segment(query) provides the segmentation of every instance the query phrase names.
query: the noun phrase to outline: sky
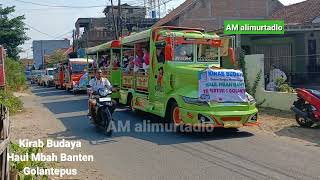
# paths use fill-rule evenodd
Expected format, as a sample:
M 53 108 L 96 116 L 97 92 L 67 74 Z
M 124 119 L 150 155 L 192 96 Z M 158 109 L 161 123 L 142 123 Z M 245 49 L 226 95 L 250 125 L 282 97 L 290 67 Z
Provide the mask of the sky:
M 25 15 L 26 18 L 25 23 L 30 27 L 26 34 L 31 38 L 23 45 L 20 47 L 25 51 L 20 54 L 21 58 L 32 58 L 32 41 L 35 40 L 62 39 L 67 38 L 72 40 L 72 30 L 74 29 L 76 20 L 79 18 L 90 17 L 104 17 L 103 11 L 104 7 L 107 3 L 109 4 L 110 0 L 54 0 L 56 1 L 48 0 L 0 0 L 0 4 L 2 4 L 2 7 L 12 6 L 16 6 L 16 11 L 14 16 Z M 83 9 L 71 8 L 50 8 L 42 6 L 36 5 L 37 4 L 44 4 L 61 6 L 100 6 L 98 7 L 92 7 Z M 166 10 L 171 9 L 176 7 L 185 0 L 173 0 L 166 4 Z M 122 0 L 121 3 L 127 3 L 131 5 L 144 5 L 144 0 Z M 293 4 L 304 1 L 305 0 L 279 0 L 285 5 Z M 163 13 L 165 12 L 165 8 L 163 5 L 162 8 Z M 30 3 L 23 3 L 25 2 L 32 2 Z M 117 3 L 117 0 L 113 1 Z

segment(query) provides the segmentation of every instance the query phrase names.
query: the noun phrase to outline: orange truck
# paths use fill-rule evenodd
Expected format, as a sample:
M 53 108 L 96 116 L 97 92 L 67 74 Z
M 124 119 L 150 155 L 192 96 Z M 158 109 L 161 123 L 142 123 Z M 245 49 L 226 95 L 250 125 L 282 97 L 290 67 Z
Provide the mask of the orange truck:
M 85 73 L 87 73 L 88 66 L 94 62 L 92 59 L 78 58 L 71 58 L 73 59 L 68 59 L 66 63 L 65 62 L 63 66 L 64 72 L 63 77 L 64 83 L 63 81 L 63 86 L 67 91 L 71 91 L 74 93 L 81 91 L 84 91 L 88 88 L 84 85 L 80 85 L 80 81 L 81 77 L 85 75 Z

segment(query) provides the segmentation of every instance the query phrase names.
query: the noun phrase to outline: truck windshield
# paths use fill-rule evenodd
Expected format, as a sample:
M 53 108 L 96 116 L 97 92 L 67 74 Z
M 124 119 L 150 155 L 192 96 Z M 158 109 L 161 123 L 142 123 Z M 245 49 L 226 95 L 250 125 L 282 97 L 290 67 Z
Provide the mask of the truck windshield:
M 72 71 L 75 72 L 83 72 L 87 65 L 88 64 L 73 64 L 75 63 L 71 64 Z
M 55 70 L 48 70 L 48 75 L 53 75 L 53 71 Z
M 209 45 L 204 44 L 200 44 L 197 49 L 198 55 L 197 63 L 198 62 L 215 62 L 219 61 L 219 48 L 213 47 Z
M 192 44 L 176 44 L 174 48 L 174 61 L 177 62 L 194 62 L 194 53 L 193 49 L 194 45 Z

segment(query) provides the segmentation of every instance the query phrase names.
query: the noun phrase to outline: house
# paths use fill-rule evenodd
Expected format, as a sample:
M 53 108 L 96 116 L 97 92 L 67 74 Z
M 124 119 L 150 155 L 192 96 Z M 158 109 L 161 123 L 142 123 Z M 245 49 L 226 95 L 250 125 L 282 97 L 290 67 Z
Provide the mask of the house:
M 76 50 L 77 49 L 95 46 L 111 40 L 113 39 L 113 32 L 107 29 L 106 27 L 108 23 L 108 21 L 106 18 L 102 17 L 103 18 L 78 18 L 75 24 L 76 29 L 75 34 L 75 40 L 74 45 Z
M 163 18 L 153 26 L 175 26 L 190 27 L 203 28 L 209 31 L 219 29 L 223 27 L 224 20 L 237 19 L 265 19 L 271 15 L 276 11 L 284 6 L 277 0 L 187 0 Z
M 69 48 L 70 46 L 70 40 L 66 39 L 62 40 L 35 40 L 32 45 L 33 47 L 33 58 L 35 62 L 36 67 L 39 67 L 44 65 L 45 61 L 45 57 L 51 55 L 55 50 L 63 48 Z
M 80 18 L 76 21 L 75 25 L 76 29 L 75 34 L 75 50 L 83 49 L 89 47 L 93 47 L 115 39 L 115 32 L 114 19 L 118 19 L 119 16 L 118 11 L 118 6 L 107 6 L 103 11 L 106 17 L 96 18 Z M 151 27 L 153 25 L 159 20 L 157 19 L 146 18 L 146 8 L 142 6 L 131 6 L 125 3 L 121 5 L 121 19 L 122 35 L 127 35 L 131 32 L 135 32 L 144 30 Z
M 147 11 L 145 6 L 132 6 L 126 3 L 120 6 L 121 8 L 121 17 L 122 33 L 123 35 L 127 35 L 131 32 L 138 32 L 146 29 L 149 28 L 155 24 L 159 19 L 155 18 L 146 18 Z M 118 10 L 119 8 L 118 6 L 114 6 L 112 10 L 112 6 L 107 6 L 103 11 L 108 20 L 107 27 L 114 30 L 113 19 L 113 14 L 117 20 L 119 16 L 119 14 Z
M 320 84 L 320 0 L 307 0 L 300 3 L 282 7 L 270 15 L 269 19 L 284 19 L 285 23 L 285 35 L 243 35 L 239 36 L 237 41 L 240 42 L 240 46 L 246 51 L 246 54 L 264 54 L 264 65 L 266 81 L 267 83 L 270 70 L 272 65 L 275 65 L 287 74 L 289 84 L 295 87 L 315 87 Z

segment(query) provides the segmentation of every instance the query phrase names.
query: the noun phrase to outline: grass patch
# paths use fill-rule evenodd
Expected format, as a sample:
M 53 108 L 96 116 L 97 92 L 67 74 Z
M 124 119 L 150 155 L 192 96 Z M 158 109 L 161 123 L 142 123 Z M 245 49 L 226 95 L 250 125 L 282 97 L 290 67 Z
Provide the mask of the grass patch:
M 5 60 L 5 64 L 6 82 L 6 88 L 7 90 L 15 92 L 16 91 L 22 91 L 26 89 L 27 88 L 25 70 L 24 66 L 21 63 L 21 62 L 14 60 L 10 58 L 8 58 Z
M 0 104 L 2 104 L 6 106 L 9 110 L 11 114 L 14 114 L 23 109 L 23 104 L 21 100 L 17 97 L 14 96 L 13 93 L 14 92 L 22 91 L 27 89 L 25 70 L 23 65 L 19 61 L 9 58 L 8 57 L 5 61 L 6 86 L 4 90 L 0 90 Z
M 23 109 L 23 104 L 21 100 L 17 97 L 14 96 L 10 91 L 0 90 L 0 103 L 4 105 L 8 108 L 9 108 L 10 114 L 14 114 Z

